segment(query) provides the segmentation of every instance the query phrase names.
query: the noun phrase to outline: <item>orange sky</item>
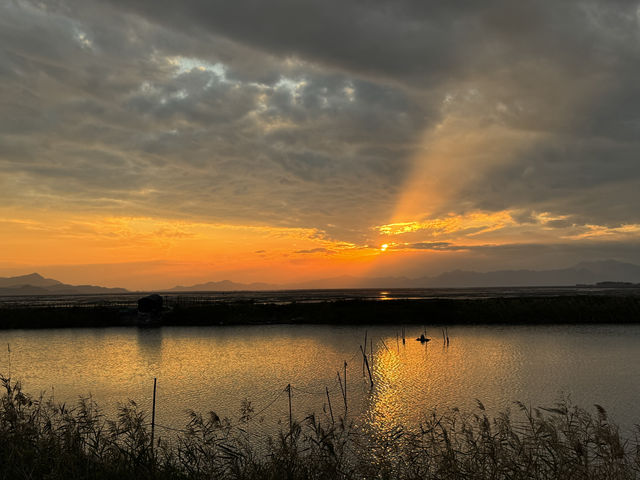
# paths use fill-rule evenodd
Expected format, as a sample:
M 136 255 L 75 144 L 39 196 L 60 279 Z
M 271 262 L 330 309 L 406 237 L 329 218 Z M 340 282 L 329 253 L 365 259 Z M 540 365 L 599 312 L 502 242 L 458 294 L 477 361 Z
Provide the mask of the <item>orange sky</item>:
M 53 6 L 46 2 L 0 2 L 0 277 L 38 272 L 66 283 L 153 289 L 223 280 L 285 284 L 338 276 L 432 276 L 451 269 L 482 270 L 567 268 L 581 261 L 611 259 L 640 264 L 638 70 L 638 6 L 574 1 L 560 8 L 550 0 L 507 9 L 503 2 L 393 2 L 389 3 L 312 1 L 304 8 L 293 8 L 287 1 L 249 6 L 261 14 L 247 17 L 244 2 L 106 2 L 61 0 Z M 300 27 L 323 18 L 322 32 Z
M 0 242 L 3 246 L 0 256 L 6 274 L 17 274 L 37 271 L 69 283 L 99 283 L 106 286 L 123 286 L 136 289 L 168 288 L 177 284 L 190 284 L 227 279 L 242 282 L 258 281 L 277 284 L 306 281 L 342 275 L 393 275 L 399 266 L 428 262 L 429 258 L 461 256 L 473 247 L 535 240 L 550 243 L 556 240 L 556 229 L 534 228 L 525 229 L 516 223 L 507 211 L 491 213 L 481 212 L 373 226 L 370 232 L 370 243 L 357 244 L 329 239 L 326 233 L 315 229 L 203 223 L 145 217 L 105 217 L 72 215 L 39 215 L 35 212 L 24 212 L 20 217 L 0 217 Z M 637 225 L 628 225 L 620 228 L 610 229 L 594 226 L 579 235 L 613 239 L 637 235 L 640 229 Z

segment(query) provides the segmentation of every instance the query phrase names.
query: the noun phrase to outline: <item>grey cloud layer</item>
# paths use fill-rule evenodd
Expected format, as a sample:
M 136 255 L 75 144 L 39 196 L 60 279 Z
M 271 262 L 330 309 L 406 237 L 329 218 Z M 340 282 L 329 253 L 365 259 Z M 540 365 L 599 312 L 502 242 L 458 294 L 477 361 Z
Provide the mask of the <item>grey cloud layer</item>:
M 534 211 L 568 216 L 576 225 L 640 223 L 638 184 L 640 173 L 640 23 L 639 2 L 605 0 L 450 2 L 396 0 L 387 2 L 300 1 L 111 0 L 104 2 L 64 0 L 44 2 L 46 8 L 24 1 L 12 0 L 0 6 L 0 166 L 3 203 L 21 205 L 55 204 L 121 213 L 159 214 L 222 221 L 316 227 L 339 239 L 358 241 L 369 235 L 369 226 L 388 223 L 423 135 L 449 115 L 459 116 L 480 129 L 492 124 L 533 138 L 488 166 L 470 160 L 464 167 L 475 171 L 443 207 L 443 211 L 517 209 L 525 223 Z
M 21 205 L 48 202 L 127 212 L 189 216 L 215 221 L 246 222 L 322 228 L 350 236 L 390 213 L 393 192 L 402 184 L 408 146 L 425 125 L 424 112 L 413 105 L 404 92 L 361 79 L 250 52 L 265 67 L 253 73 L 240 61 L 223 62 L 225 56 L 248 51 L 223 39 L 207 44 L 213 53 L 203 55 L 202 39 L 194 39 L 108 8 L 79 6 L 77 12 L 62 5 L 47 10 L 17 2 L 2 6 L 2 92 L 3 118 L 0 122 L 0 169 L 4 172 L 6 201 Z M 232 70 L 239 62 L 243 76 Z

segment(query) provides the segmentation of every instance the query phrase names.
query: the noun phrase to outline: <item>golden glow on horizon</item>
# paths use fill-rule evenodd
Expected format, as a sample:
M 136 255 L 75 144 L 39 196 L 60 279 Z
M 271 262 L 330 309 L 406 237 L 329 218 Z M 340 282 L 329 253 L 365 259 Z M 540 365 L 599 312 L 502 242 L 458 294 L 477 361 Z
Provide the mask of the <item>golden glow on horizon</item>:
M 108 286 L 123 286 L 129 288 L 167 288 L 177 283 L 188 284 L 228 279 L 240 282 L 260 281 L 270 283 L 301 281 L 333 276 L 338 272 L 354 275 L 360 274 L 375 255 L 381 253 L 378 248 L 359 246 L 352 243 L 327 239 L 324 232 L 314 229 L 208 223 L 146 217 L 108 217 L 69 215 L 14 216 L 0 210 L 0 264 L 13 267 L 16 275 L 38 270 L 44 266 L 57 267 L 48 271 L 58 272 L 62 266 L 92 265 L 101 271 L 100 279 L 94 274 L 84 278 L 57 278 L 68 283 L 98 283 Z M 111 270 L 122 272 L 109 277 Z
M 462 193 L 467 186 L 478 180 L 487 169 L 500 165 L 531 143 L 536 138 L 535 134 L 509 129 L 494 122 L 482 121 L 477 112 L 468 109 L 477 107 L 476 102 L 481 100 L 481 93 L 474 87 L 455 95 L 447 95 L 442 105 L 443 120 L 436 128 L 430 129 L 425 133 L 418 151 L 412 159 L 413 168 L 397 201 L 393 215 L 388 223 L 372 227 L 379 235 L 378 242 L 401 246 L 398 250 L 410 251 L 413 244 L 418 244 L 423 256 L 441 254 L 447 248 L 449 253 L 465 251 L 464 247 L 489 243 L 493 245 L 530 241 L 524 238 L 510 210 L 482 211 L 464 203 Z
M 506 243 L 552 243 L 561 238 L 571 241 L 607 240 L 613 241 L 640 233 L 640 225 L 631 224 L 614 227 L 599 225 L 573 225 L 567 217 L 544 212 L 534 215 L 529 223 L 519 224 L 513 219 L 515 212 L 473 212 L 436 218 L 391 223 L 373 227 L 378 236 L 361 245 L 331 239 L 319 229 L 213 223 L 146 217 L 125 217 L 70 214 L 61 212 L 56 215 L 0 209 L 0 254 L 1 276 L 20 275 L 36 271 L 67 283 L 81 284 L 91 283 L 135 289 L 168 288 L 177 284 L 187 285 L 227 279 L 238 282 L 295 283 L 341 275 L 366 276 L 375 268 L 385 271 L 407 267 L 435 255 L 462 255 L 475 246 L 496 246 Z M 381 255 L 393 251 L 394 255 Z
M 389 246 L 381 251 L 395 250 L 394 262 L 408 261 L 417 251 L 424 261 L 435 255 L 468 255 L 472 248 L 483 246 L 496 247 L 509 244 L 551 244 L 560 241 L 617 240 L 639 235 L 640 225 L 631 224 L 614 227 L 599 225 L 575 225 L 568 216 L 557 212 L 524 212 L 508 209 L 497 211 L 481 210 L 465 200 L 493 169 L 509 163 L 512 159 L 528 149 L 537 141 L 539 133 L 509 128 L 499 122 L 490 121 L 484 116 L 492 114 L 483 107 L 481 92 L 471 89 L 465 94 L 449 96 L 442 106 L 443 120 L 438 126 L 426 132 L 419 150 L 413 159 L 413 170 L 407 177 L 407 181 L 399 196 L 392 216 L 387 223 L 371 227 L 377 234 L 377 243 Z M 380 255 L 376 263 L 389 269 L 389 262 Z

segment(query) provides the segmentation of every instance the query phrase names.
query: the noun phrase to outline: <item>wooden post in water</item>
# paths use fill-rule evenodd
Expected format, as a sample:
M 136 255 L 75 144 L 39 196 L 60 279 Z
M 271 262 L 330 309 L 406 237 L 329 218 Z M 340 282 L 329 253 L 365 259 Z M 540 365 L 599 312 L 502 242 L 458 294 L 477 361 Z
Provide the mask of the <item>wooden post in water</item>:
M 332 422 L 333 425 L 335 423 L 333 414 L 332 409 L 331 401 L 330 398 L 328 388 L 329 387 L 325 386 L 326 394 L 328 402 L 329 409 Z
M 151 432 L 151 452 L 153 456 L 154 444 L 155 419 L 156 403 L 157 377 L 154 377 L 153 396 L 152 405 L 152 409 Z
M 368 360 L 367 359 L 367 355 L 361 345 L 360 347 L 363 357 L 369 376 L 371 388 L 373 388 L 373 382 L 371 372 L 369 366 Z
M 345 409 L 345 413 L 347 409 L 347 363 L 345 359 L 344 364 L 344 395 Z
M 292 433 L 292 405 L 291 388 L 291 384 L 288 384 L 287 389 L 288 393 L 289 411 L 289 420 L 290 432 L 290 436 Z
M 365 366 L 364 361 L 363 359 L 362 366 L 362 375 L 364 378 L 365 374 Z M 365 333 L 364 344 L 366 348 L 367 342 L 367 332 L 365 329 Z

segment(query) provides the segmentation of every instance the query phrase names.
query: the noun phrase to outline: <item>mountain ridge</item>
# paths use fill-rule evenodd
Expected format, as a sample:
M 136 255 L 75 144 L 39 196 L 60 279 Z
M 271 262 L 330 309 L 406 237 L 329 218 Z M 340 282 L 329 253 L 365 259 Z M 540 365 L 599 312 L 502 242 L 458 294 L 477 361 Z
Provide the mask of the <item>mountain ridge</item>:
M 175 286 L 165 291 L 171 292 L 196 291 L 228 291 L 226 290 L 237 291 L 264 290 L 277 289 L 279 285 L 270 284 L 262 282 L 255 282 L 247 284 L 243 283 L 234 282 L 230 280 L 224 280 L 220 281 L 213 281 L 187 286 Z
M 430 288 L 517 287 L 593 285 L 606 282 L 640 284 L 640 266 L 613 260 L 582 261 L 571 267 L 559 269 L 543 270 L 518 269 L 481 272 L 457 269 L 436 275 L 411 278 L 404 276 L 372 277 L 357 277 L 345 275 L 303 282 L 280 284 L 273 284 L 262 282 L 242 283 L 229 280 L 213 281 L 186 286 L 179 285 L 166 289 L 154 289 L 158 291 L 179 293 L 213 291 L 246 291 L 365 288 Z M 54 279 L 44 277 L 36 272 L 31 274 L 12 277 L 0 277 L 0 295 L 45 295 L 106 294 L 129 293 L 128 289 L 104 287 L 91 285 L 69 285 Z
M 621 282 L 640 283 L 640 266 L 613 260 L 602 260 L 598 261 L 581 262 L 571 267 L 561 269 L 541 270 L 518 269 L 514 270 L 500 270 L 485 272 L 468 271 L 459 269 L 446 272 L 433 276 L 424 276 L 416 278 L 410 278 L 402 276 L 376 277 L 356 277 L 345 275 L 309 281 L 276 285 L 262 283 L 242 284 L 226 280 L 199 284 L 192 286 L 174 287 L 166 291 L 206 291 L 205 286 L 210 285 L 221 287 L 221 291 L 244 290 L 281 290 L 314 289 L 367 288 L 449 288 L 482 287 L 523 287 L 546 286 L 572 286 L 584 284 L 594 285 L 600 282 Z
M 120 293 L 129 293 L 127 289 L 115 287 L 114 288 L 90 285 L 72 285 L 66 284 L 54 279 L 46 278 L 35 272 L 30 274 L 11 277 L 0 277 L 0 296 L 41 295 L 70 295 L 81 294 Z
M 44 287 L 58 285 L 62 285 L 62 283 L 57 280 L 46 278 L 35 272 L 30 274 L 12 277 L 0 277 L 0 287 L 16 287 L 28 285 L 36 287 Z

